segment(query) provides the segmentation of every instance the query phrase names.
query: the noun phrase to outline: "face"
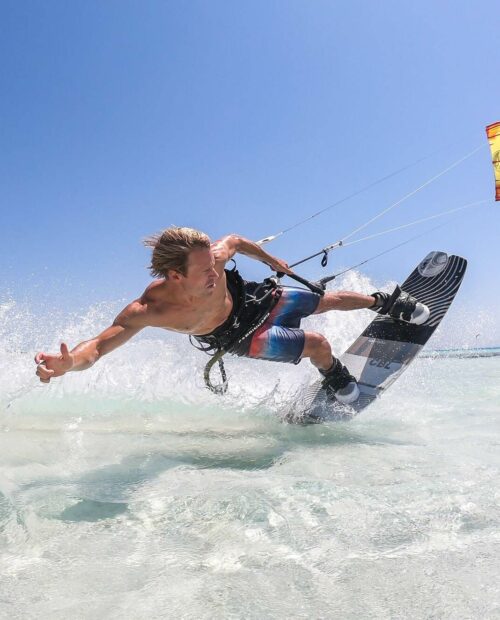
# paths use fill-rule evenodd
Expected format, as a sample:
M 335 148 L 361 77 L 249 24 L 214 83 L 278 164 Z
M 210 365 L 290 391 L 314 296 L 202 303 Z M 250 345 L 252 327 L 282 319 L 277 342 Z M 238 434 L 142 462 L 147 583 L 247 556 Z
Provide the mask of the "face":
M 215 259 L 211 249 L 207 248 L 193 250 L 190 252 L 187 263 L 187 274 L 184 281 L 194 293 L 203 294 L 210 294 L 215 290 L 219 276 L 215 268 Z

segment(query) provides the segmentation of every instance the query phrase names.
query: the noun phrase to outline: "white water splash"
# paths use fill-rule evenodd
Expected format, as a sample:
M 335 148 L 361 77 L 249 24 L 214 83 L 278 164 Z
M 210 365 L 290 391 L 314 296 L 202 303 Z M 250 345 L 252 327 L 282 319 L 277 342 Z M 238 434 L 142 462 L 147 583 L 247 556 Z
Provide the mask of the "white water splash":
M 418 359 L 385 396 L 352 422 L 299 428 L 281 423 L 277 413 L 316 372 L 306 361 L 296 366 L 228 357 L 229 391 L 223 400 L 205 390 L 201 377 L 206 358 L 190 346 L 185 337 L 150 329 L 88 370 L 70 374 L 48 386 L 38 386 L 32 358 L 37 349 L 56 351 L 62 338 L 71 346 L 106 327 L 123 303 L 99 304 L 77 314 L 38 315 L 12 301 L 0 305 L 0 572 L 2 613 L 14 618 L 243 618 L 376 618 L 399 617 L 496 618 L 500 609 L 498 578 L 500 456 L 500 359 Z M 303 326 L 326 333 L 336 352 L 342 352 L 374 316 L 367 310 L 310 317 Z M 465 347 L 471 340 L 466 326 L 478 320 L 464 312 L 463 319 L 444 320 L 439 338 L 449 348 Z M 350 273 L 339 285 L 368 293 L 376 287 L 361 274 Z

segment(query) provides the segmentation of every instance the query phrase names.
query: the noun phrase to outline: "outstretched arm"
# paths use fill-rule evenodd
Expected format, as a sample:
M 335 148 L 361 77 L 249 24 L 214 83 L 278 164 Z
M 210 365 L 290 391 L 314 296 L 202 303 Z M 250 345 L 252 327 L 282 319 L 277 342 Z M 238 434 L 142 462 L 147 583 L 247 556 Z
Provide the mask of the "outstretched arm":
M 213 248 L 216 260 L 223 260 L 226 262 L 232 258 L 236 252 L 265 263 L 272 269 L 278 272 L 289 273 L 293 273 L 289 268 L 286 262 L 269 254 L 263 250 L 261 246 L 239 235 L 231 234 L 217 241 L 213 244 Z
M 40 377 L 40 382 L 49 383 L 50 379 L 61 376 L 70 371 L 80 371 L 89 368 L 101 357 L 122 345 L 141 330 L 145 325 L 140 323 L 139 302 L 133 302 L 118 315 L 111 326 L 94 338 L 80 343 L 70 351 L 65 343 L 61 343 L 60 354 L 53 355 L 41 352 L 36 354 L 35 359 L 37 366 L 36 375 Z

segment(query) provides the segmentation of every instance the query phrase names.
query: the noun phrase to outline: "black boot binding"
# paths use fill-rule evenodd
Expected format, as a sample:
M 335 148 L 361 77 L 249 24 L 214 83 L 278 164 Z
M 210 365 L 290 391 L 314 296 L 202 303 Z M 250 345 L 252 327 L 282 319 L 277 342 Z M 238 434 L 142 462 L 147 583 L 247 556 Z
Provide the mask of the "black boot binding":
M 396 320 L 419 325 L 423 324 L 430 316 L 429 308 L 407 293 L 401 290 L 400 286 L 396 286 L 395 291 L 391 294 L 379 291 L 371 294 L 376 299 L 375 303 L 370 309 L 382 315 L 388 315 Z
M 356 379 L 338 359 L 336 359 L 330 369 L 326 370 L 319 369 L 319 372 L 325 377 L 322 383 L 322 388 L 328 392 L 333 392 L 336 398 L 340 403 L 347 404 L 354 402 L 359 397 L 359 390 Z

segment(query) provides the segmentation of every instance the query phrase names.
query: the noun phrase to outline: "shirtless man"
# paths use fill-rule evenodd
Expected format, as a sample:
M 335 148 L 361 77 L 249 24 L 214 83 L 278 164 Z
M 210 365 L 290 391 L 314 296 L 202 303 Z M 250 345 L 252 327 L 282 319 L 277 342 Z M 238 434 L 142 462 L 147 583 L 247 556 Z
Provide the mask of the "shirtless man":
M 300 320 L 306 316 L 334 310 L 350 310 L 367 308 L 415 323 L 423 323 L 429 315 L 428 309 L 414 299 L 404 294 L 394 302 L 386 292 L 364 295 L 347 291 L 327 292 L 322 296 L 302 288 L 275 286 L 243 281 L 236 270 L 225 270 L 226 263 L 237 253 L 262 261 L 277 272 L 292 273 L 285 262 L 267 253 L 258 245 L 238 235 L 229 235 L 213 243 L 204 233 L 188 228 L 172 227 L 146 240 L 145 244 L 152 248 L 151 273 L 158 278 L 149 285 L 140 297 L 124 308 L 109 327 L 96 337 L 80 343 L 70 351 L 65 343 L 60 344 L 60 354 L 36 353 L 37 375 L 43 384 L 70 371 L 80 371 L 89 368 L 104 355 L 122 345 L 145 327 L 159 327 L 193 336 L 201 343 L 224 349 L 234 354 L 260 359 L 297 363 L 303 358 L 309 358 L 325 378 L 324 387 L 334 392 L 339 401 L 349 403 L 356 399 L 359 393 L 355 378 L 348 371 L 332 354 L 331 346 L 322 334 L 300 330 Z

